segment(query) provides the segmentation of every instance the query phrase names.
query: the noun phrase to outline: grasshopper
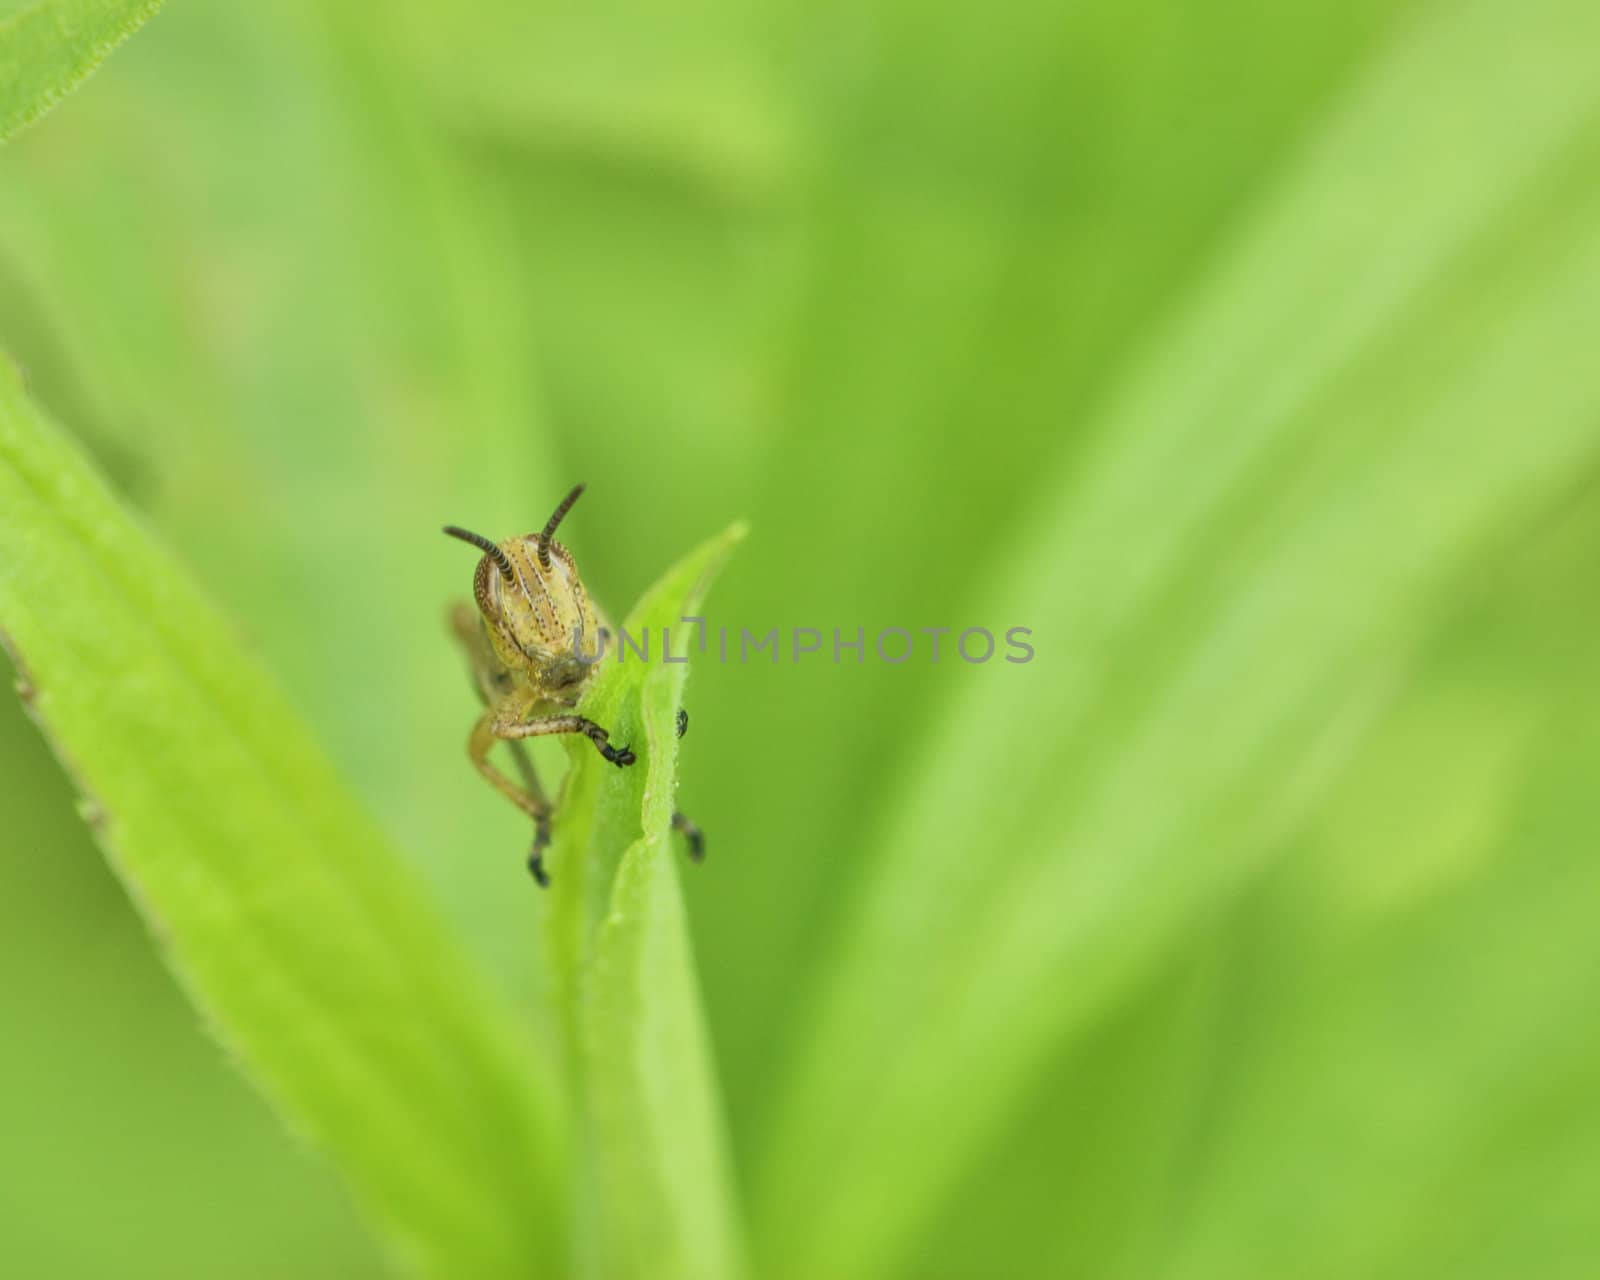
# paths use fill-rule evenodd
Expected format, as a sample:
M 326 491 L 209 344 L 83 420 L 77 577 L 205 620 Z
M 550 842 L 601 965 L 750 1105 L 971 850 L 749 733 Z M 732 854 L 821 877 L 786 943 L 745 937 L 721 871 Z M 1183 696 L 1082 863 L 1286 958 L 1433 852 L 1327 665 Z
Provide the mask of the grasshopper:
M 608 763 L 628 768 L 637 760 L 629 746 L 613 746 L 607 729 L 573 710 L 600 667 L 610 632 L 586 593 L 571 553 L 553 535 L 586 487 L 580 483 L 568 493 L 539 533 L 495 542 L 458 526 L 445 526 L 443 532 L 482 551 L 473 579 L 474 608 L 463 603 L 450 610 L 451 627 L 465 653 L 484 708 L 469 734 L 468 756 L 479 773 L 533 821 L 535 832 L 527 866 L 540 886 L 551 883 L 542 858 L 550 842 L 554 807 L 541 785 L 524 743 L 528 738 L 577 733 L 588 738 Z M 691 855 L 697 862 L 704 854 L 704 834 L 680 813 L 673 814 L 673 826 L 685 834 Z M 511 779 L 490 761 L 489 752 L 498 741 L 509 742 L 520 781 Z M 687 712 L 678 711 L 677 735 L 687 731 Z

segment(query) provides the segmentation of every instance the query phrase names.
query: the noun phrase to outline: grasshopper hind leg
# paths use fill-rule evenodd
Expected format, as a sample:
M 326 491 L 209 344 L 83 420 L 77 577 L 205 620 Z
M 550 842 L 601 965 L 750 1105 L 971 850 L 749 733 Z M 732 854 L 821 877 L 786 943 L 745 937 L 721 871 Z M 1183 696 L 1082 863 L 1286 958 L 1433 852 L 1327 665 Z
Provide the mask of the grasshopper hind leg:
M 543 856 L 551 841 L 551 821 L 549 815 L 543 815 L 535 819 L 535 834 L 527 860 L 528 870 L 540 888 L 549 888 L 552 879 L 544 865 Z
M 544 866 L 543 856 L 552 839 L 552 808 L 539 782 L 532 760 L 521 742 L 512 742 L 510 746 L 524 788 L 542 809 L 534 815 L 535 832 L 527 862 L 528 870 L 541 888 L 548 888 L 552 880 Z
M 672 828 L 685 836 L 690 858 L 697 863 L 703 861 L 705 854 L 705 836 L 699 826 L 681 812 L 675 811 L 672 816 Z
M 700 827 L 680 811 L 674 811 L 672 818 L 672 828 L 684 834 L 691 860 L 697 863 L 703 861 L 705 854 L 705 837 Z M 680 706 L 675 719 L 676 735 L 680 740 L 687 732 L 690 721 L 686 710 Z
M 474 766 L 498 789 L 534 821 L 534 835 L 526 866 L 540 887 L 549 887 L 550 879 L 542 858 L 552 839 L 552 806 L 540 783 L 532 761 L 521 741 L 508 742 L 521 784 L 520 788 L 491 764 L 486 757 L 496 738 L 492 732 L 493 710 L 509 691 L 510 682 L 507 673 L 495 658 L 477 612 L 462 604 L 451 609 L 448 622 L 468 660 L 473 684 L 488 709 L 475 726 L 468 748 Z

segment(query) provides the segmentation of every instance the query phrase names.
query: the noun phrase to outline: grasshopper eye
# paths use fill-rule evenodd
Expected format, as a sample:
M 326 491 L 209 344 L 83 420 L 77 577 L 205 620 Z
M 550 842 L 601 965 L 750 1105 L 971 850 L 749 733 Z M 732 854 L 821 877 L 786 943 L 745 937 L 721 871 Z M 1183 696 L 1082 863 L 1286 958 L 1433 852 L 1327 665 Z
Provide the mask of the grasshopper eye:
M 514 572 L 510 559 L 502 548 L 481 535 L 456 526 L 445 526 L 442 531 L 447 535 L 473 545 L 494 561 L 504 581 L 510 583 L 514 581 Z M 568 507 L 575 498 L 575 493 L 567 502 Z

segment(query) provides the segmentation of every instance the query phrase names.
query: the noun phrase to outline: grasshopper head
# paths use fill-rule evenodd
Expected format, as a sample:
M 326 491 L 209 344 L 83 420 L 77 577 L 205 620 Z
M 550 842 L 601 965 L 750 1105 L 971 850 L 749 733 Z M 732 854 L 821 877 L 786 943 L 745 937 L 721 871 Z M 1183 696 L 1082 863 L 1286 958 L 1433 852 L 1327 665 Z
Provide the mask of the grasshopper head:
M 599 623 L 570 552 L 553 537 L 556 528 L 584 490 L 580 484 L 567 495 L 541 532 L 496 543 L 458 527 L 446 527 L 444 532 L 478 547 L 484 553 L 477 566 L 473 593 L 497 658 L 516 679 L 556 701 L 573 702 L 596 665 L 579 659 L 579 651 L 592 659 L 600 648 Z

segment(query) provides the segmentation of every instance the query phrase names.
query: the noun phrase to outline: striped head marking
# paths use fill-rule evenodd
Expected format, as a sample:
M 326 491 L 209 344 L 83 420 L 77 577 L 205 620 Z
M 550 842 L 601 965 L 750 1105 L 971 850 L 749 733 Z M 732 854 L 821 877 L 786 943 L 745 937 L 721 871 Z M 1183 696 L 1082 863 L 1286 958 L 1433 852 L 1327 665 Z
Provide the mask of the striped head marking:
M 540 532 L 496 542 L 452 525 L 443 532 L 477 547 L 483 554 L 476 567 L 474 597 L 497 657 L 517 680 L 558 701 L 572 701 L 597 664 L 579 660 L 575 648 L 592 658 L 600 647 L 599 624 L 569 550 L 553 538 L 557 528 L 585 488 L 580 483 L 566 497 Z

